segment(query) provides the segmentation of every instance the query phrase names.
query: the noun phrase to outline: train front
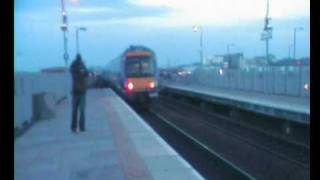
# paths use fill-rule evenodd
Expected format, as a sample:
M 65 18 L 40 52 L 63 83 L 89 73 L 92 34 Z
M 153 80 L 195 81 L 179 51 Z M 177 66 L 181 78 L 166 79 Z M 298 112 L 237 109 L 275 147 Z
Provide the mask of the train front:
M 124 54 L 125 61 L 124 62 L 125 82 L 124 87 L 125 85 L 125 91 L 127 100 L 134 102 L 145 103 L 149 103 L 154 99 L 158 97 L 157 67 L 154 53 L 150 50 L 144 48 L 142 49 L 132 49 L 128 51 Z

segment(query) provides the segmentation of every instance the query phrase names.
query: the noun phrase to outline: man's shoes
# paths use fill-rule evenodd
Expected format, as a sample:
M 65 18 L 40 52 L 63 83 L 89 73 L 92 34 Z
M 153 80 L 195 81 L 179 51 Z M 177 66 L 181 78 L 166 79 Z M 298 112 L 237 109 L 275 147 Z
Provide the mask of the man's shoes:
M 87 130 L 84 129 L 80 129 L 80 132 L 85 132 Z
M 71 129 L 72 133 L 77 133 L 76 129 Z

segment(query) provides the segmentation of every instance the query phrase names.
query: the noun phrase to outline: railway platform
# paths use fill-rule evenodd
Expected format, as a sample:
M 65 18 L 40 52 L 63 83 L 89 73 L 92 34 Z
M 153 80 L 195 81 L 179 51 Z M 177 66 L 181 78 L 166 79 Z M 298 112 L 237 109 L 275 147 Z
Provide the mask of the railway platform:
M 305 124 L 310 124 L 310 99 L 305 97 L 304 98 L 291 96 L 269 95 L 258 93 L 253 92 L 239 91 L 230 89 L 226 89 L 212 88 L 195 85 L 191 85 L 176 83 L 169 83 L 167 82 L 162 85 L 164 90 L 182 95 L 201 99 L 207 101 L 209 101 L 226 105 L 230 105 L 235 107 L 269 115 L 290 120 L 298 123 Z
M 35 124 L 23 135 L 15 140 L 14 145 L 14 161 L 15 167 L 14 172 L 16 180 L 26 180 L 30 179 L 37 180 L 44 179 L 48 180 L 87 179 L 120 179 L 204 179 L 201 175 L 173 149 L 120 98 L 111 89 L 102 89 L 98 90 L 90 90 L 87 95 L 86 114 L 86 132 L 80 133 L 71 133 L 70 127 L 71 109 L 70 104 L 66 101 L 56 106 L 55 111 L 56 116 L 54 118 L 40 121 Z

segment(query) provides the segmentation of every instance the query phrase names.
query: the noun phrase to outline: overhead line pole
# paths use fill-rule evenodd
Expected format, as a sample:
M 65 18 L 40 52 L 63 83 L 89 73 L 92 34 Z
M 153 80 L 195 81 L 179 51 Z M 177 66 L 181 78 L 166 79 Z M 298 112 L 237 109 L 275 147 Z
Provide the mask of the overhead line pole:
M 266 59 L 268 64 L 269 64 L 270 66 L 271 62 L 269 54 L 269 41 L 272 37 L 272 29 L 274 28 L 270 27 L 270 23 L 271 19 L 269 16 L 269 0 L 267 0 L 267 5 L 265 21 L 265 25 L 263 31 L 261 35 L 261 40 L 265 40 L 266 44 Z
M 68 71 L 68 59 L 69 61 L 68 46 L 67 32 L 68 30 L 67 17 L 67 13 L 66 13 L 64 0 L 61 0 L 61 6 L 62 22 L 61 29 L 63 33 L 63 39 L 64 49 L 64 53 L 63 57 L 65 62 L 65 66 L 66 80 L 66 96 L 67 100 L 69 100 L 68 96 L 69 94 L 69 90 Z

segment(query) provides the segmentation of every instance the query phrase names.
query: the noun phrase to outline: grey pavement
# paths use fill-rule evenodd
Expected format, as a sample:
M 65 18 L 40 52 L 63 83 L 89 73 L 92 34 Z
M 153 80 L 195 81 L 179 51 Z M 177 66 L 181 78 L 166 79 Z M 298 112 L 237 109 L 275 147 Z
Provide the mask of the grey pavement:
M 189 164 L 178 154 L 150 127 L 125 103 L 112 91 L 104 89 L 105 90 L 95 90 L 89 91 L 87 95 L 86 124 L 87 132 L 74 134 L 70 130 L 71 107 L 66 101 L 55 108 L 56 116 L 54 119 L 44 120 L 37 123 L 22 136 L 15 141 L 14 147 L 15 179 L 18 180 L 73 180 L 88 179 L 92 180 L 109 179 L 203 179 L 193 167 Z

